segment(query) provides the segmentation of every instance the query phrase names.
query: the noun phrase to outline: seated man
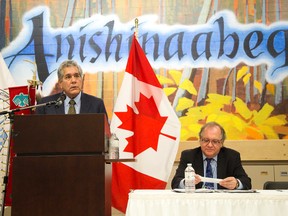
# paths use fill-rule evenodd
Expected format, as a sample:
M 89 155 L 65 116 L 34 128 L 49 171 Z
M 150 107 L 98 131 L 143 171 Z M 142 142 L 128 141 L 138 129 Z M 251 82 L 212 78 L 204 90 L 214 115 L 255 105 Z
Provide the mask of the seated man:
M 226 137 L 224 129 L 218 124 L 214 122 L 211 122 L 204 125 L 199 132 L 200 146 L 194 149 L 184 150 L 181 154 L 180 162 L 175 175 L 171 183 L 172 188 L 185 188 L 184 173 L 188 163 L 192 163 L 192 165 L 195 170 L 195 184 L 196 188 L 202 188 L 204 187 L 214 189 L 244 189 L 242 190 L 251 189 L 251 180 L 246 173 L 242 166 L 241 162 L 240 153 L 234 150 L 224 147 L 223 144 Z M 218 183 L 202 183 L 200 176 L 224 179 Z M 210 171 L 211 175 L 209 177 L 206 171 Z

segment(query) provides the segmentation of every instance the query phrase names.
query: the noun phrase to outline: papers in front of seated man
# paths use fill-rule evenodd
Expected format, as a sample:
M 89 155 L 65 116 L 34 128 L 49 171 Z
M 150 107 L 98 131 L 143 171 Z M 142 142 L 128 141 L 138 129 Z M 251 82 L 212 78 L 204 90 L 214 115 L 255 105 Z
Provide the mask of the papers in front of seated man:
M 215 189 L 199 188 L 201 189 L 197 189 L 196 188 L 195 193 L 255 193 L 258 191 L 254 189 L 248 190 L 236 190 L 220 189 Z M 185 193 L 185 189 L 178 189 L 176 188 L 172 190 L 175 192 L 181 193 Z
M 258 192 L 254 189 L 246 190 L 231 190 L 225 189 L 223 190 L 219 190 L 220 192 L 231 193 L 255 193 Z
M 257 193 L 257 190 L 253 189 L 249 190 L 236 190 L 216 189 L 200 188 L 195 190 L 195 193 Z M 174 187 L 173 191 L 179 193 L 185 193 L 185 189 L 175 188 Z
M 205 182 L 218 183 L 224 179 L 211 178 L 205 177 L 200 176 L 201 182 Z
M 197 189 L 196 188 L 195 193 L 213 193 L 214 191 L 214 190 L 203 188 L 199 189 Z M 185 189 L 182 189 L 176 188 L 172 190 L 175 192 L 181 193 L 185 193 Z

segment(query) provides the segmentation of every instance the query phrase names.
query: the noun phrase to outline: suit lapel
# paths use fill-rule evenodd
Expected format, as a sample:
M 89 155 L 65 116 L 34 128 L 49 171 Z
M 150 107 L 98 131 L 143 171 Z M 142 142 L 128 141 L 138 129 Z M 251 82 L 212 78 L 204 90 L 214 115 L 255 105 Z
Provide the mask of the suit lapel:
M 82 92 L 81 95 L 81 102 L 80 113 L 89 113 L 89 109 L 90 105 L 89 106 L 89 101 L 85 94 Z
M 57 108 L 55 108 L 55 109 L 56 114 L 65 114 L 64 106 L 64 102 L 63 104 L 60 104 L 62 105 Z
M 197 150 L 197 153 L 195 155 L 195 162 L 197 162 L 193 165 L 192 165 L 194 168 L 196 173 L 201 176 L 204 176 L 204 172 L 203 157 L 202 152 L 200 146 Z M 200 182 L 197 187 L 198 188 L 202 188 L 203 183 L 201 182 Z
M 223 147 L 222 147 L 218 155 L 217 160 L 217 178 L 221 178 L 221 179 L 225 177 L 225 171 L 226 173 L 225 166 L 225 160 L 223 151 Z
M 204 174 L 203 158 L 201 150 L 199 151 L 201 152 L 196 154 L 196 159 L 195 157 L 196 164 L 194 165 L 193 166 L 195 170 L 197 170 L 199 175 L 203 176 Z

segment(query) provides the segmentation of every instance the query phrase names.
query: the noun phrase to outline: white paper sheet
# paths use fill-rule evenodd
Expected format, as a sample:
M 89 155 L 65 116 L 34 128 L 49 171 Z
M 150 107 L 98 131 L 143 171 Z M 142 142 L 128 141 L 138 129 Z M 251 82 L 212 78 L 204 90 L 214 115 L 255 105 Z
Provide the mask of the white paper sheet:
M 218 183 L 224 179 L 220 179 L 212 178 L 204 177 L 200 176 L 202 182 L 209 182 L 214 183 Z

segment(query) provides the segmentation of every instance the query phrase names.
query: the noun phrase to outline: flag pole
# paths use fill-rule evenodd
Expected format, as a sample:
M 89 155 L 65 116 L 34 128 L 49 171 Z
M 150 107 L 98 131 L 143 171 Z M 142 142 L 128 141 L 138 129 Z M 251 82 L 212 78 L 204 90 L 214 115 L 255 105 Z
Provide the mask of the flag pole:
M 134 33 L 137 40 L 138 40 L 138 18 L 136 18 L 135 21 L 135 28 Z

